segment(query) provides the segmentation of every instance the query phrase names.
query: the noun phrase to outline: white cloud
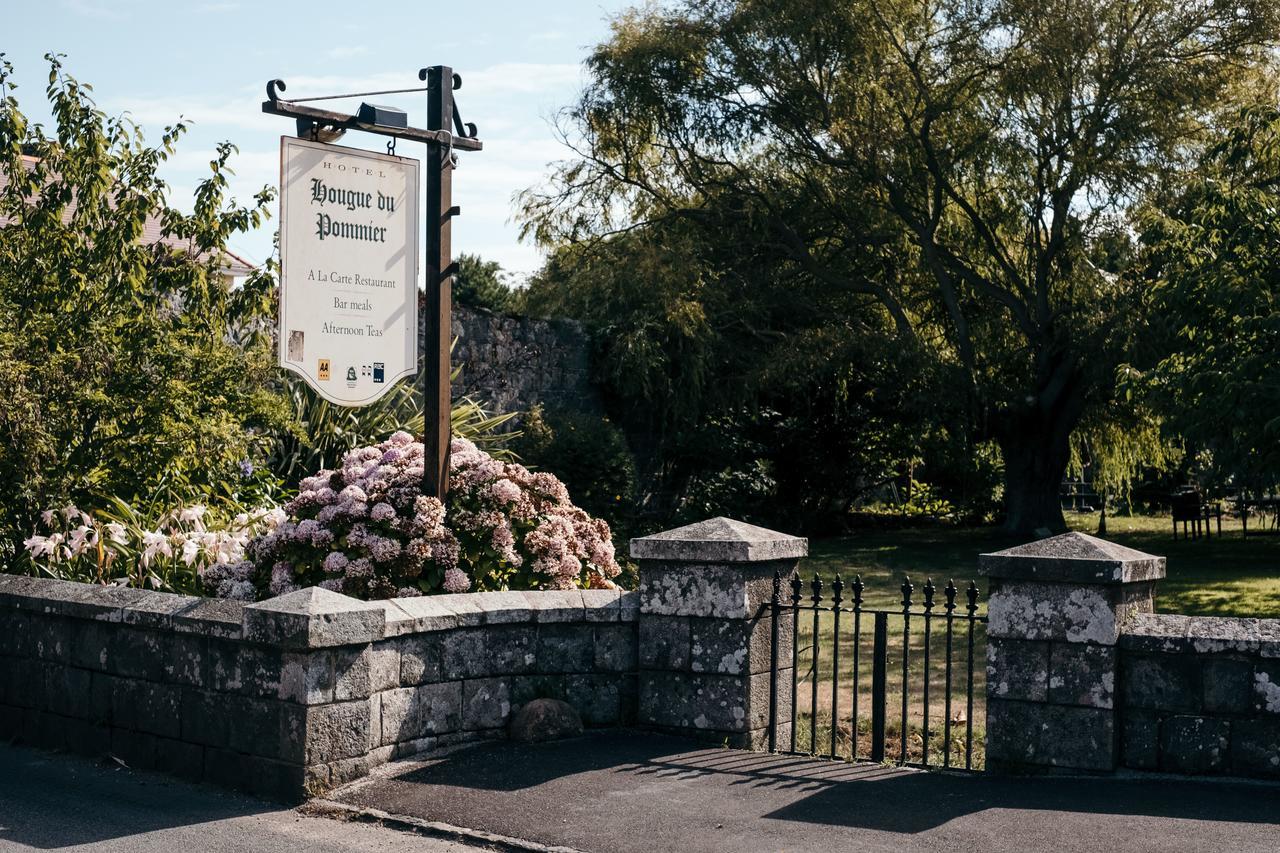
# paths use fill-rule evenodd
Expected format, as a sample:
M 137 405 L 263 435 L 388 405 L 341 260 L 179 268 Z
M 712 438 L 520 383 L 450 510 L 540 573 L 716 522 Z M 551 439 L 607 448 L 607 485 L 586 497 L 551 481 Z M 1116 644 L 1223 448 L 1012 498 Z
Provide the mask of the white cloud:
M 497 94 L 527 94 L 560 92 L 566 88 L 580 83 L 582 79 L 582 69 L 578 63 L 500 63 L 484 69 L 463 74 L 464 84 L 463 91 L 478 91 L 487 97 Z
M 172 124 L 181 118 L 201 128 L 221 127 L 258 131 L 279 130 L 281 119 L 261 112 L 260 102 L 266 98 L 264 92 L 260 97 L 220 98 L 209 98 L 169 96 L 149 97 L 144 96 L 116 97 L 104 102 L 102 107 L 109 112 L 126 114 L 139 124 L 158 128 Z

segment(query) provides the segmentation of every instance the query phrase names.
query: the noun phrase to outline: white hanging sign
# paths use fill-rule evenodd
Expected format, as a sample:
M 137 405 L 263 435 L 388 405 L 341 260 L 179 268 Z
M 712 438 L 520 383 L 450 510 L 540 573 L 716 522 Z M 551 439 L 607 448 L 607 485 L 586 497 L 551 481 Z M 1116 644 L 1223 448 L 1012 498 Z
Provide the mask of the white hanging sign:
M 279 365 L 299 375 L 325 399 L 343 406 L 364 406 L 383 396 L 400 378 L 417 374 L 417 278 L 419 223 L 419 161 L 291 137 L 281 137 L 281 174 Z

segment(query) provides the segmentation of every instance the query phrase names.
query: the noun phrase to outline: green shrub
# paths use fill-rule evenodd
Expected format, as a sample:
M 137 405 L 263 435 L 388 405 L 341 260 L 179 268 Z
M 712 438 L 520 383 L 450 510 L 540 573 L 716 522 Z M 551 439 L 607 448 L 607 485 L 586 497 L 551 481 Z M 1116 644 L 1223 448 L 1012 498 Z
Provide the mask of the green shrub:
M 512 446 L 528 467 L 554 472 L 574 496 L 575 502 L 592 515 L 604 518 L 615 528 L 625 530 L 636 505 L 637 477 L 635 462 L 622 431 L 606 417 L 570 411 L 548 411 L 537 404 L 524 418 L 521 435 Z
M 57 125 L 52 133 L 26 119 L 13 95 L 12 66 L 0 59 L 0 169 L 6 180 L 0 192 L 0 214 L 10 223 L 0 228 L 0 441 L 0 560 L 12 560 L 46 508 L 75 504 L 92 509 L 105 505 L 105 494 L 131 501 L 168 490 L 186 505 L 239 489 L 242 464 L 262 461 L 272 431 L 287 422 L 287 408 L 269 385 L 276 368 L 273 347 L 263 330 L 271 283 L 268 275 L 254 276 L 237 288 L 220 272 L 227 240 L 262 223 L 274 193 L 265 188 L 244 208 L 228 197 L 227 172 L 235 147 L 223 142 L 210 160 L 210 175 L 196 188 L 192 214 L 169 205 L 169 189 L 158 174 L 186 127 L 180 123 L 166 129 L 157 145 L 148 145 L 127 118 L 109 118 L 95 107 L 87 88 L 64 73 L 57 57 L 49 56 L 51 67 L 46 95 Z M 157 221 L 169 243 L 143 243 L 144 227 Z

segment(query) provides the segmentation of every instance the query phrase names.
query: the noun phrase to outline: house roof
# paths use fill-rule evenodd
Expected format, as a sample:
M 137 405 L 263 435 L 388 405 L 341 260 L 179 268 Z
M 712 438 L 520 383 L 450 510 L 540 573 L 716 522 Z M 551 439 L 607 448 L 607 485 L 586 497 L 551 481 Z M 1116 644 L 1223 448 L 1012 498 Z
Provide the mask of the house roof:
M 141 241 L 143 245 L 161 244 L 188 253 L 204 261 L 209 253 L 198 251 L 191 241 L 164 234 L 160 216 L 152 213 L 145 221 Z M 219 270 L 222 274 L 237 277 L 247 276 L 256 270 L 256 266 L 247 260 L 234 253 L 224 249 L 219 260 Z M 74 201 L 63 211 L 62 218 L 63 223 L 69 222 L 74 213 L 75 205 Z M 27 155 L 21 155 L 26 168 L 32 168 L 37 158 Z M 8 176 L 0 170 L 0 192 L 8 185 Z M 12 221 L 0 212 L 0 227 L 4 227 Z

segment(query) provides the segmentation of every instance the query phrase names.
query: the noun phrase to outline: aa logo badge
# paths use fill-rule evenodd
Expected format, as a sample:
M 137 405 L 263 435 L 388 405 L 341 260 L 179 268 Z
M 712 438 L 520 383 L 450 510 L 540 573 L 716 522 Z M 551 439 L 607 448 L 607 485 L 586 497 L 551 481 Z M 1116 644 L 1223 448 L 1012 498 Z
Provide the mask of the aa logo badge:
M 318 376 L 319 380 L 326 381 L 330 379 L 330 359 L 318 359 Z

